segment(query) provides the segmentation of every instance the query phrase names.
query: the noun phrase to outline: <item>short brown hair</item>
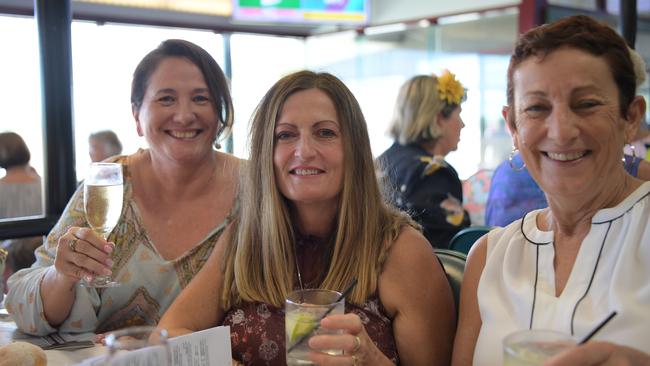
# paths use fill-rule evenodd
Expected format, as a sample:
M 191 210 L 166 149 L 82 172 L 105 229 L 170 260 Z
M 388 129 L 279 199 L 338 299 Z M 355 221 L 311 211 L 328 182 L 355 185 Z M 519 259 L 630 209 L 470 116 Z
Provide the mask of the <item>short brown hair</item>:
M 0 167 L 7 169 L 17 166 L 23 166 L 29 163 L 31 156 L 28 148 L 21 136 L 13 132 L 0 133 Z
M 509 108 L 509 116 L 514 122 L 514 92 L 513 75 L 516 68 L 527 59 L 534 56 L 543 57 L 562 47 L 572 48 L 584 51 L 595 56 L 604 58 L 608 65 L 618 89 L 619 95 L 619 105 L 621 116 L 626 117 L 628 108 L 636 94 L 636 81 L 634 68 L 628 47 L 624 39 L 607 25 L 584 15 L 577 15 L 564 18 L 549 24 L 542 25 L 530 30 L 519 37 L 509 63 L 507 75 L 507 100 Z

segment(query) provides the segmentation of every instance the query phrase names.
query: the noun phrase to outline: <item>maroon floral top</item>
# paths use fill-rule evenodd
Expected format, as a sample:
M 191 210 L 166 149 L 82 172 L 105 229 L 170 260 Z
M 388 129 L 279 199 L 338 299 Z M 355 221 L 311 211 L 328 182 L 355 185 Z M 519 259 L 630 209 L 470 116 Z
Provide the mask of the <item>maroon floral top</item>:
M 230 326 L 232 358 L 246 365 L 286 365 L 285 354 L 285 341 L 284 310 L 260 302 L 244 303 L 240 306 L 231 308 L 226 314 L 223 325 Z M 345 313 L 356 313 L 361 319 L 367 333 L 378 348 L 395 364 L 400 364 L 392 328 L 392 321 L 388 316 L 377 296 L 373 296 L 361 307 L 345 302 Z

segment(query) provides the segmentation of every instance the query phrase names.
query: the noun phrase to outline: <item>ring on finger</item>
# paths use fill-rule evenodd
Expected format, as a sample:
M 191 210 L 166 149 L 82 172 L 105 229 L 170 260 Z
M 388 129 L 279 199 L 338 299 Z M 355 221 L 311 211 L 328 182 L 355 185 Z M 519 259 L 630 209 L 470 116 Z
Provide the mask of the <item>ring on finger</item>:
M 79 239 L 75 236 L 68 244 L 70 249 L 74 252 L 76 252 L 76 246 Z
M 360 365 L 358 363 L 358 359 L 356 355 L 352 355 L 352 366 L 356 366 Z
M 352 353 L 355 353 L 360 349 L 361 345 L 361 340 L 359 336 L 355 336 L 354 338 L 355 342 L 355 345 L 352 351 Z

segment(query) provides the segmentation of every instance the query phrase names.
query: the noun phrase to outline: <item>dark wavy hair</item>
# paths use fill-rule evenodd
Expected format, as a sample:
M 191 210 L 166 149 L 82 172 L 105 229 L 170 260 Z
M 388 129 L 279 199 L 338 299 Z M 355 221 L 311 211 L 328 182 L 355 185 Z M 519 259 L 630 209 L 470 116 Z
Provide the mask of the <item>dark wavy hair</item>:
M 193 43 L 178 39 L 170 39 L 161 43 L 158 47 L 147 54 L 140 62 L 134 71 L 131 89 L 131 100 L 132 108 L 140 109 L 151 76 L 161 62 L 165 59 L 172 57 L 179 57 L 187 59 L 199 68 L 206 82 L 213 106 L 217 114 L 219 124 L 216 139 L 222 134 L 227 136 L 232 128 L 234 111 L 228 81 L 221 68 L 210 54 L 202 48 Z
M 29 149 L 21 136 L 13 132 L 0 133 L 0 167 L 7 169 L 17 166 L 23 166 L 29 163 L 31 156 Z

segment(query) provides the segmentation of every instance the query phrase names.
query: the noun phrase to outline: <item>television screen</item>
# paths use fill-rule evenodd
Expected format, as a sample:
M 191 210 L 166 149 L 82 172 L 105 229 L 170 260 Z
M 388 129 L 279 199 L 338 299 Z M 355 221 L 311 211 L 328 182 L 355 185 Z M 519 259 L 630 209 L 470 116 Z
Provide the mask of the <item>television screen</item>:
M 237 20 L 268 22 L 322 23 L 335 24 L 365 24 L 368 19 L 368 6 L 369 0 L 233 0 L 233 18 Z

